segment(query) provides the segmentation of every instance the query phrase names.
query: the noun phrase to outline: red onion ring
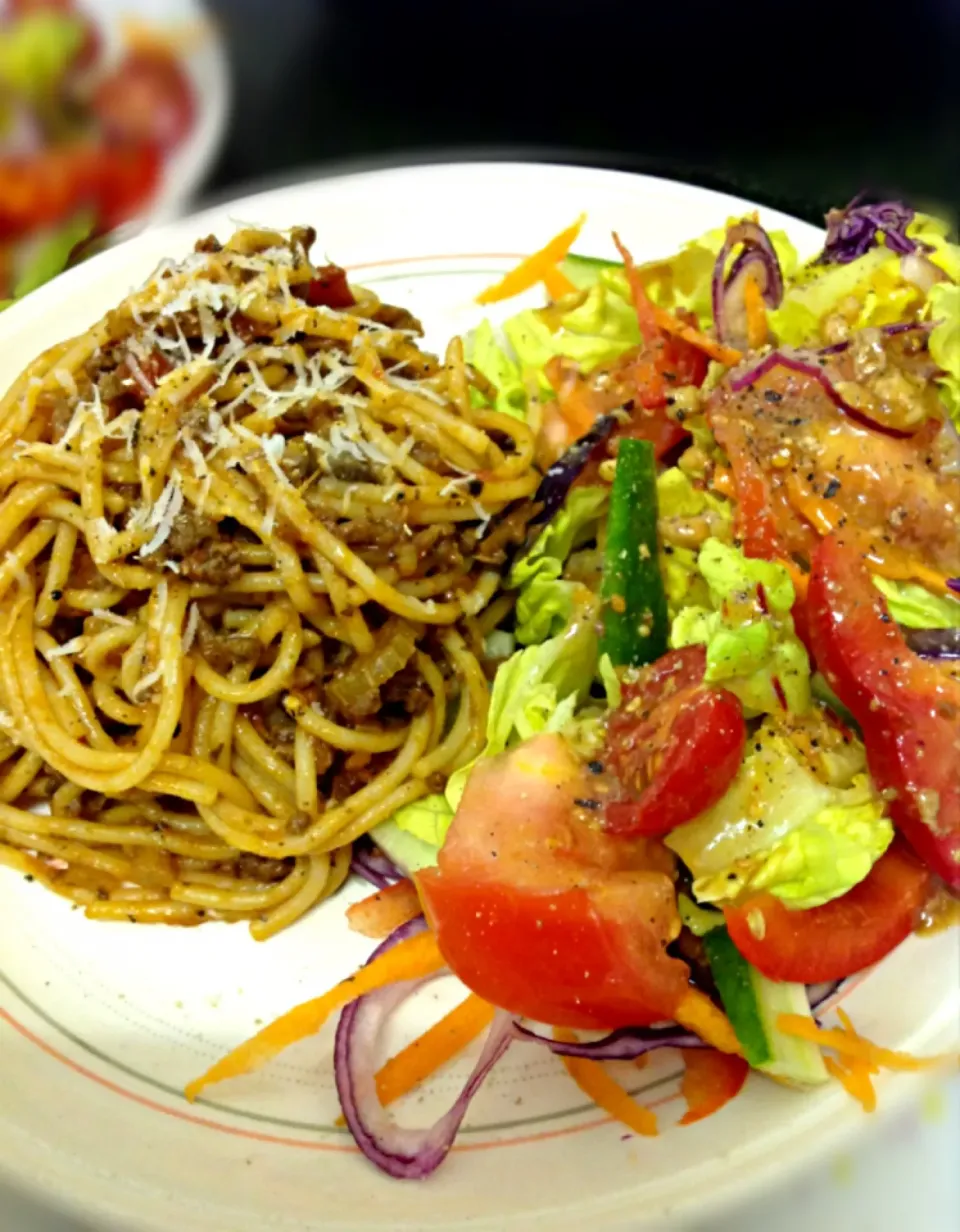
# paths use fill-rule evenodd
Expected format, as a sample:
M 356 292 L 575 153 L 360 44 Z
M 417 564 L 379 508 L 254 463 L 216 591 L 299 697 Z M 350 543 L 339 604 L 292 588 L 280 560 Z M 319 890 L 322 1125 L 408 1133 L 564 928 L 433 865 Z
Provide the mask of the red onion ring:
M 424 1179 L 437 1169 L 450 1151 L 472 1097 L 513 1040 L 511 1016 L 501 1011 L 493 1019 L 482 1054 L 463 1089 L 449 1110 L 432 1127 L 417 1129 L 398 1126 L 380 1102 L 375 1085 L 374 1045 L 385 1021 L 401 1003 L 434 976 L 385 987 L 356 1000 L 343 1009 L 337 1028 L 334 1051 L 334 1073 L 342 1110 L 351 1133 L 361 1152 L 380 1170 L 397 1179 Z M 370 961 L 427 926 L 422 916 L 396 930 L 372 953 Z
M 514 1021 L 512 1025 L 512 1033 L 517 1040 L 537 1043 L 547 1047 L 556 1055 L 569 1056 L 600 1061 L 632 1060 L 646 1053 L 663 1047 L 684 1048 L 704 1048 L 709 1047 L 699 1037 L 674 1025 L 660 1028 L 621 1028 L 601 1039 L 587 1042 L 575 1041 L 567 1042 L 544 1036 Z
M 783 367 L 815 379 L 822 387 L 837 407 L 849 418 L 866 428 L 894 438 L 908 438 L 911 433 L 879 424 L 846 402 L 840 395 L 820 364 L 815 361 L 789 354 L 781 349 L 769 354 L 749 370 L 733 378 L 730 387 L 733 392 L 739 392 L 753 384 L 776 367 Z
M 748 220 L 744 220 L 728 229 L 724 243 L 715 262 L 711 285 L 712 309 L 718 336 L 724 342 L 738 343 L 743 341 L 744 291 L 746 279 L 756 275 L 764 300 L 770 308 L 778 307 L 783 297 L 784 287 L 782 272 L 777 254 L 767 233 L 760 225 Z M 730 254 L 739 243 L 743 245 L 728 274 L 724 271 Z

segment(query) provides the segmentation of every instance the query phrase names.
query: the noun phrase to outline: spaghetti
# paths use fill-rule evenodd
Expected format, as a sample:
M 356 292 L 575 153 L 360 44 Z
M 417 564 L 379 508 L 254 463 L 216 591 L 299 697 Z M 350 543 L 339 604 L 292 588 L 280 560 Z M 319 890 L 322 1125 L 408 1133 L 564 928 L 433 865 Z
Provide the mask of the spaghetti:
M 471 759 L 482 745 L 486 703 L 482 614 L 498 602 L 497 556 L 480 545 L 491 517 L 537 489 L 533 435 L 523 422 L 475 404 L 477 379 L 454 339 L 442 363 L 418 348 L 419 323 L 308 259 L 313 232 L 244 229 L 222 246 L 211 237 L 180 265 L 164 264 L 145 285 L 89 330 L 34 360 L 0 404 L 0 860 L 82 905 L 91 918 L 192 925 L 207 919 L 248 920 L 254 938 L 268 938 L 334 891 L 347 875 L 351 842 Z

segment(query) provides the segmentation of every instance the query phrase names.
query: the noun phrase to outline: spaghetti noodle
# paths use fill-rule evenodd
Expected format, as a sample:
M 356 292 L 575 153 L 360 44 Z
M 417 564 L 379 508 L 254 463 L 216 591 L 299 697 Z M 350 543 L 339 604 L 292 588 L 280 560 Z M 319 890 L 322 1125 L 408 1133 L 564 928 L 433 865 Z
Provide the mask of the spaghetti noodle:
M 334 891 L 346 877 L 352 841 L 475 756 L 483 740 L 486 700 L 480 615 L 498 595 L 497 560 L 479 547 L 490 517 L 537 489 L 533 435 L 523 422 L 474 404 L 475 377 L 455 339 L 441 363 L 417 347 L 418 322 L 309 260 L 312 232 L 244 229 L 223 246 L 208 238 L 181 265 L 168 264 L 85 334 L 46 351 L 0 402 L 0 860 L 82 905 L 91 918 L 194 925 L 206 919 L 248 919 L 254 937 L 267 938 Z

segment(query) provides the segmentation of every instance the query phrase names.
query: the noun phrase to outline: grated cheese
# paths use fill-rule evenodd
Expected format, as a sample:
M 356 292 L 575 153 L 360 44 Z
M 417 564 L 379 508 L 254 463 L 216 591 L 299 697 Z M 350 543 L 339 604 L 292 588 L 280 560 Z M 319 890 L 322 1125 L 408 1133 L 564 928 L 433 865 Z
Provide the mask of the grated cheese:
M 96 608 L 92 610 L 91 615 L 103 621 L 117 625 L 130 626 L 136 623 L 131 618 L 104 608 Z
M 191 648 L 194 642 L 199 622 L 199 609 L 197 603 L 193 602 L 189 608 L 185 629 L 183 637 L 182 650 L 183 654 L 187 654 Z
M 154 554 L 169 537 L 173 528 L 173 522 L 182 509 L 184 499 L 177 476 L 173 475 L 167 482 L 159 498 L 151 511 L 146 523 L 146 527 L 156 527 L 156 532 L 151 539 L 139 552 L 141 558 Z
M 73 656 L 82 652 L 86 645 L 86 638 L 82 636 L 77 636 L 63 644 L 42 652 L 48 661 L 65 656 Z

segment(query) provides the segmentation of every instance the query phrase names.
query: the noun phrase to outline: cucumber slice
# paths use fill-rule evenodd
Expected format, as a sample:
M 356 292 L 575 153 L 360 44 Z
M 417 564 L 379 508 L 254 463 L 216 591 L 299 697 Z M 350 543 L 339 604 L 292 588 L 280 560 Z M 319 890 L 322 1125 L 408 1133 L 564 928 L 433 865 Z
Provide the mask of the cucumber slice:
M 399 827 L 390 819 L 374 827 L 370 832 L 371 837 L 389 859 L 408 875 L 437 864 L 438 848 L 420 839 Z
M 725 926 L 709 930 L 703 938 L 713 977 L 725 1009 L 743 1049 L 744 1057 L 751 1066 L 783 1082 L 804 1086 L 824 1084 L 829 1078 L 820 1049 L 812 1042 L 782 1033 L 776 1025 L 779 1014 L 798 1014 L 811 1017 L 806 985 L 770 981 L 747 962 L 735 947 Z
M 602 271 L 609 269 L 623 269 L 622 263 L 603 259 L 575 254 L 569 254 L 561 264 L 561 270 L 579 290 L 589 289 L 599 281 Z

